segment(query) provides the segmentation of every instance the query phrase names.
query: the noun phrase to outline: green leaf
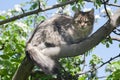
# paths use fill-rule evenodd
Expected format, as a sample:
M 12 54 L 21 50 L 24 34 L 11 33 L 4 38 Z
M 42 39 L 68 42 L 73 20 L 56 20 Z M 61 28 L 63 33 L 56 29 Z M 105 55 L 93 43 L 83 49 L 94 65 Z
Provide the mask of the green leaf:
M 114 0 L 114 3 L 117 3 L 117 0 Z
M 106 47 L 109 48 L 109 43 L 106 43 Z
M 84 75 L 83 75 L 79 77 L 78 80 L 86 80 L 87 77 Z
M 20 63 L 22 61 L 19 59 L 11 59 L 12 62 L 15 62 Z
M 9 59 L 9 56 L 7 55 L 3 55 L 5 54 L 1 55 L 0 56 L 2 59 Z
M 96 0 L 97 5 L 100 7 L 101 5 L 101 1 L 100 0 Z
M 114 62 L 110 65 L 114 66 L 115 69 L 120 69 L 120 61 L 115 61 L 117 62 Z
M 74 11 L 77 9 L 76 6 L 73 6 L 72 9 Z
M 112 74 L 107 77 L 107 80 L 119 80 L 120 78 L 120 69 L 117 70 L 112 73 Z
M 108 40 L 110 44 L 113 44 L 112 39 L 110 37 L 109 40 Z
M 13 66 L 9 60 L 2 60 L 1 62 L 0 60 L 0 64 L 4 66 L 4 67 L 8 67 Z
M 3 20 L 7 18 L 5 16 L 1 16 L 0 14 L 0 20 Z
M 32 6 L 31 5 L 30 10 L 36 9 L 38 5 L 37 1 L 36 3 L 35 1 Z
M 8 70 L 6 69 L 0 69 L 0 75 L 7 75 L 8 74 Z
M 77 1 L 81 4 L 82 4 L 83 0 L 81 0 Z
M 94 53 L 92 56 L 92 59 L 91 59 L 89 64 L 92 65 L 94 64 L 98 64 L 102 62 L 102 59 L 96 55 Z
M 42 21 L 46 19 L 44 16 L 40 16 L 40 21 Z

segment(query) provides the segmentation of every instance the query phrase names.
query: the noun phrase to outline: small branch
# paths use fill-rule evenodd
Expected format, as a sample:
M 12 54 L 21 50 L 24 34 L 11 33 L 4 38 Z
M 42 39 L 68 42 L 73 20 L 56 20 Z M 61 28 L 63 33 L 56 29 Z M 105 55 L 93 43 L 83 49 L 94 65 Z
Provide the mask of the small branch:
M 106 76 L 101 76 L 96 78 L 101 79 L 108 77 Z
M 39 8 L 36 10 L 24 13 L 10 18 L 0 21 L 0 25 L 7 24 L 5 23 L 11 22 L 16 20 L 30 15 L 37 14 L 40 12 L 42 12 L 56 8 L 67 5 L 68 4 L 70 4 L 76 2 L 78 0 L 70 0 L 72 1 L 67 1 L 67 2 L 54 5 L 43 10 L 44 9 Z
M 21 9 L 24 15 L 25 12 L 23 8 L 21 8 Z
M 119 41 L 120 43 L 120 38 L 116 37 L 111 37 L 112 40 Z
M 81 70 L 82 72 L 85 68 L 86 64 L 86 57 L 84 53 L 83 58 L 83 66 Z
M 115 30 L 112 31 L 112 32 L 117 35 L 120 35 L 120 33 L 119 33 Z
M 120 54 L 118 54 L 118 55 L 112 58 L 111 58 L 107 61 L 103 63 L 99 66 L 90 70 L 80 73 L 75 76 L 78 76 L 84 74 L 86 74 L 90 72 L 92 72 L 100 68 L 106 64 L 111 62 L 113 60 L 119 57 L 120 57 Z
M 104 7 L 107 17 L 108 15 L 109 21 L 110 19 L 111 21 L 110 16 L 106 7 L 106 5 L 109 1 L 110 0 L 104 1 L 106 0 L 103 0 Z
M 120 5 L 107 3 L 105 4 L 109 6 L 120 7 Z M 93 1 L 89 0 L 83 0 L 87 2 L 92 2 L 93 4 Z M 102 4 L 104 4 L 103 2 Z
M 120 32 L 120 29 L 116 29 L 116 30 Z
M 45 9 L 38 8 L 37 10 L 30 11 L 16 16 L 10 18 L 0 21 L 0 25 L 1 25 L 14 21 L 18 19 L 20 19 L 27 16 L 35 14 L 39 14 L 37 13 L 42 12 L 53 9 L 64 6 L 68 4 L 69 4 L 79 1 L 77 0 L 72 0 L 62 3 L 58 4 L 48 7 Z M 120 7 L 119 5 L 111 4 L 107 4 L 105 5 L 112 6 Z M 94 2 L 89 0 L 84 0 L 84 1 L 89 2 Z M 102 2 L 102 4 L 103 4 L 103 3 Z

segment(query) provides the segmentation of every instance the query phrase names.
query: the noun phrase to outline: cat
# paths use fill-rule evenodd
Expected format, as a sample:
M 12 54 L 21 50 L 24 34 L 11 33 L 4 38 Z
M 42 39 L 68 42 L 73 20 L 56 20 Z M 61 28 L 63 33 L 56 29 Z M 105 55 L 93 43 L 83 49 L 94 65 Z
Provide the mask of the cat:
M 34 46 L 39 46 L 39 48 L 51 47 L 58 46 L 65 44 L 72 44 L 77 43 L 83 40 L 89 36 L 93 30 L 94 18 L 94 9 L 91 10 L 87 12 L 77 11 L 76 12 L 73 18 L 69 16 L 65 15 L 62 15 L 58 14 L 47 20 L 43 22 L 39 25 L 38 24 L 37 31 L 34 35 L 36 37 L 33 37 L 31 41 Z
M 46 56 L 42 54 L 40 54 L 40 50 L 41 50 L 47 47 L 47 48 L 52 47 L 65 45 L 76 44 L 82 41 L 88 37 L 91 33 L 93 31 L 94 19 L 94 11 L 93 9 L 91 10 L 86 12 L 78 11 L 75 12 L 74 17 L 69 17 L 71 16 L 57 14 L 51 18 L 44 21 L 37 26 L 33 33 L 31 38 L 29 39 L 28 43 L 32 44 L 28 46 L 27 45 L 28 53 L 29 55 L 32 60 L 47 74 L 53 74 L 58 72 L 59 71 L 58 62 L 57 60 L 50 57 Z

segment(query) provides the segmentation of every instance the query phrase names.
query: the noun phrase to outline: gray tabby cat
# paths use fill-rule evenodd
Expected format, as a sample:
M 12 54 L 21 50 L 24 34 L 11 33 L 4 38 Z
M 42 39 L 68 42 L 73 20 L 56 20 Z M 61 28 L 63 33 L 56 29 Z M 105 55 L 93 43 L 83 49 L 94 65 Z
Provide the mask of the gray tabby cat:
M 87 12 L 77 11 L 74 16 L 75 17 L 71 17 L 66 15 L 60 15 L 58 14 L 47 20 L 38 25 L 33 34 L 31 38 L 28 42 L 29 43 L 31 43 L 31 45 L 36 47 L 35 49 L 33 48 L 34 51 L 31 50 L 29 53 L 30 57 L 37 65 L 41 67 L 41 68 L 45 73 L 50 74 L 57 73 L 58 69 L 58 62 L 51 58 L 47 57 L 44 58 L 44 55 L 40 54 L 39 53 L 41 49 L 43 49 L 47 47 L 53 47 L 57 46 L 68 45 L 80 42 L 81 41 L 88 37 L 89 34 L 93 31 L 94 17 L 94 11 L 93 9 Z M 35 57 L 35 53 L 37 54 Z M 39 57 L 38 54 L 40 55 Z
M 83 40 L 89 36 L 93 29 L 94 19 L 94 11 L 92 8 L 92 10 L 87 12 L 77 11 L 74 16 L 73 18 L 69 16 L 64 15 L 60 15 L 58 14 L 47 20 L 43 22 L 39 25 L 38 24 L 37 31 L 34 35 L 34 36 L 31 41 L 34 46 L 40 46 L 38 47 L 42 48 L 44 44 L 45 47 L 59 46 L 65 44 L 70 44 L 77 43 Z

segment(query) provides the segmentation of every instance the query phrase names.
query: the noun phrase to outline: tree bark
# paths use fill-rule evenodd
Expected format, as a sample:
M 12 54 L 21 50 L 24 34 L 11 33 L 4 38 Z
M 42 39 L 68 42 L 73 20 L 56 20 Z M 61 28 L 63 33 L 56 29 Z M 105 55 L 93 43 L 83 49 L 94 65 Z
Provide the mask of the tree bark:
M 23 61 L 19 67 L 16 71 L 12 79 L 13 80 L 27 80 L 34 66 L 33 63 L 29 58 L 25 57 Z
M 56 47 L 46 48 L 44 49 L 40 52 L 38 53 L 48 57 L 56 59 L 66 57 L 73 57 L 75 56 L 84 54 L 85 52 L 91 49 L 97 45 L 111 33 L 113 29 L 114 29 L 120 25 L 120 9 L 116 11 L 112 17 L 111 15 L 111 20 L 106 22 L 104 25 L 93 34 L 90 37 L 83 41 L 77 44 L 65 45 L 60 47 Z M 30 73 L 33 67 L 33 64 L 30 64 L 31 61 L 27 59 L 25 59 L 16 72 L 12 80 L 25 80 L 29 77 L 28 76 Z M 30 50 L 32 49 L 28 47 L 28 50 Z M 31 44 L 28 44 L 28 46 L 31 46 Z M 24 75 L 26 74 L 27 76 Z

